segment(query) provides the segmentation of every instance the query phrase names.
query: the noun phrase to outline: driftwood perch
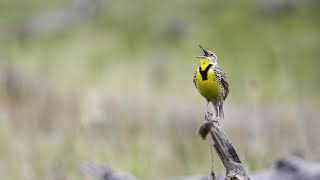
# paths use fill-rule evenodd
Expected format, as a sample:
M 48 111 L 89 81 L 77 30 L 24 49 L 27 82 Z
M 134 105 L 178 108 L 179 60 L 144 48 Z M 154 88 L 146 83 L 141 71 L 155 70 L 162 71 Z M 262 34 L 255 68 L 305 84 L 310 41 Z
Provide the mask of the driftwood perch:
M 232 144 L 225 134 L 221 127 L 217 124 L 219 123 L 215 121 L 209 117 L 208 116 L 207 122 L 206 122 L 200 127 L 199 132 L 199 133 L 204 140 L 210 132 L 212 139 L 214 143 L 214 147 L 226 170 L 226 175 L 225 180 L 250 180 L 250 179 L 247 173 L 243 167 L 241 163 L 240 159 L 235 150 Z

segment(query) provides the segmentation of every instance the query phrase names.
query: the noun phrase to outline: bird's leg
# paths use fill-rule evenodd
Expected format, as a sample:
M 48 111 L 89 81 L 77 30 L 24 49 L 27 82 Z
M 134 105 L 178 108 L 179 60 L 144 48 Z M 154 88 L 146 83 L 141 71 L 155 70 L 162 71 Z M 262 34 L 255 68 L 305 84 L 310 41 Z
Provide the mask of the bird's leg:
M 205 117 L 204 117 L 207 121 L 211 121 L 218 122 L 218 109 L 216 105 L 215 106 L 214 102 L 209 101 L 208 100 L 207 105 L 205 112 Z M 214 111 L 215 111 L 216 117 L 214 117 L 213 112 Z M 212 103 L 212 107 L 208 107 L 210 106 L 210 102 Z M 209 109 L 211 110 L 208 110 Z
M 213 121 L 217 123 L 219 118 L 219 110 L 217 104 L 213 104 L 215 112 L 215 116 L 216 117 L 212 118 L 212 122 Z
M 208 121 L 210 120 L 210 118 L 208 108 L 210 101 L 207 101 L 207 105 L 205 109 L 205 115 L 204 119 Z
M 205 117 L 204 118 L 208 121 L 210 121 L 212 119 L 213 115 L 212 108 L 209 112 L 208 108 L 209 106 L 209 110 L 210 109 L 209 105 L 210 107 L 210 102 L 212 101 L 208 101 L 207 104 L 207 106 L 205 112 Z

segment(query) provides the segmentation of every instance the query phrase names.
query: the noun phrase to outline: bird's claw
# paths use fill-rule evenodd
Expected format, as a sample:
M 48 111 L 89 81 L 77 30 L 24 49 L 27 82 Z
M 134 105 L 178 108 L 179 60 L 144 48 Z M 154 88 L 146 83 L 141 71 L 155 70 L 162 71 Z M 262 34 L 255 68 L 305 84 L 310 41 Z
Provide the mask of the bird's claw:
M 205 118 L 208 122 L 217 123 L 219 126 L 219 122 L 221 118 L 219 117 L 213 117 L 213 114 L 211 113 L 207 113 L 205 114 Z
M 219 122 L 221 118 L 219 116 L 215 116 L 215 118 L 212 112 L 206 112 L 205 115 L 205 117 L 204 117 L 206 121 L 218 124 L 219 126 Z
M 219 121 L 221 119 L 218 117 L 214 117 L 216 118 L 212 118 L 211 121 L 211 122 L 216 123 L 219 125 Z
M 205 118 L 204 116 L 205 120 L 209 121 L 213 119 L 213 113 L 209 112 L 206 112 L 205 114 Z

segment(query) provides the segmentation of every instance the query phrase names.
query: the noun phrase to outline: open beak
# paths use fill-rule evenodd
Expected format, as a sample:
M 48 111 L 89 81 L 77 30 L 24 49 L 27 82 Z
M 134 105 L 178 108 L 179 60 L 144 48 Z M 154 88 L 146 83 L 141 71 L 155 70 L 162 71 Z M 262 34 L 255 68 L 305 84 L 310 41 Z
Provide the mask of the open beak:
M 200 45 L 199 46 L 202 50 L 204 54 L 204 56 L 209 56 L 209 52 L 206 50 Z

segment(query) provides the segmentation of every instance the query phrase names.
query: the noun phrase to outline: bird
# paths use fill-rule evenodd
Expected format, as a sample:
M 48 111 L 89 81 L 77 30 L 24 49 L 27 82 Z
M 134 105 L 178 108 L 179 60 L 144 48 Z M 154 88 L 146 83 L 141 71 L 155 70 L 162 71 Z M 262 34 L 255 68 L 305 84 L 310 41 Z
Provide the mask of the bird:
M 218 59 L 217 55 L 199 45 L 203 53 L 203 56 L 196 56 L 199 60 L 199 65 L 195 71 L 193 81 L 195 86 L 198 90 L 201 95 L 207 100 L 207 105 L 205 111 L 205 119 L 208 120 L 208 116 L 214 113 L 207 111 L 211 101 L 215 112 L 215 116 L 214 120 L 224 119 L 223 104 L 227 97 L 229 93 L 229 86 L 226 75 L 223 70 L 219 67 L 218 63 Z

